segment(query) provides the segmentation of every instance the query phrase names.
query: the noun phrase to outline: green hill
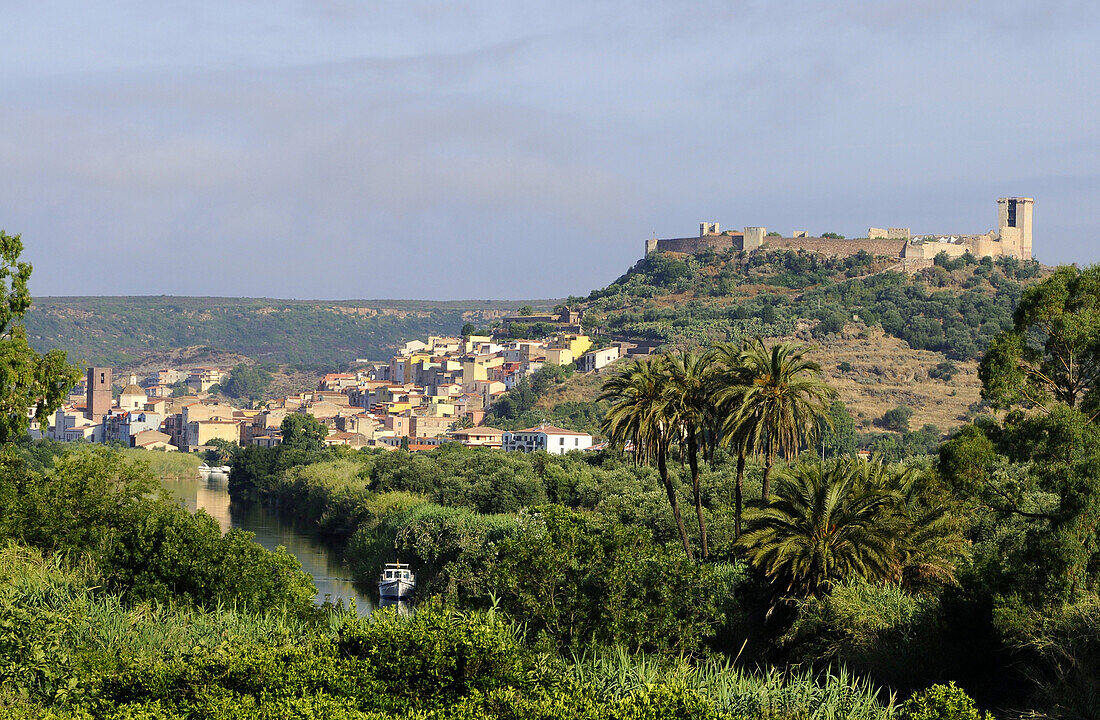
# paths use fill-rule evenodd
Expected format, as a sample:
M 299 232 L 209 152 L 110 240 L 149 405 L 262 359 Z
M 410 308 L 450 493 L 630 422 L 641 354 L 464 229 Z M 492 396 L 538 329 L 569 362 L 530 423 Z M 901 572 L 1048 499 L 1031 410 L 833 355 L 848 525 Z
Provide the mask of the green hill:
M 976 360 L 994 335 L 1011 325 L 1011 313 L 1025 285 L 1043 275 L 1038 262 L 1022 263 L 1012 258 L 937 258 L 935 264 L 912 273 L 900 272 L 896 260 L 876 259 L 864 252 L 847 258 L 830 258 L 807 252 L 762 250 L 751 253 L 707 251 L 696 255 L 661 253 L 649 256 L 609 286 L 591 293 L 587 298 L 569 298 L 569 304 L 586 310 L 585 324 L 612 335 L 662 342 L 709 342 L 755 336 L 790 336 L 808 331 L 815 339 L 843 332 L 851 323 L 878 327 L 915 349 L 936 351 L 953 360 Z
M 570 306 L 584 310 L 584 326 L 609 338 L 664 344 L 707 344 L 719 341 L 736 341 L 755 336 L 793 339 L 815 346 L 814 355 L 866 441 L 892 425 L 883 419 L 901 406 L 912 430 L 922 429 L 931 440 L 986 410 L 981 400 L 976 361 L 995 334 L 1011 326 L 1012 313 L 1024 287 L 1046 274 L 1038 262 L 1021 263 L 1013 259 L 941 258 L 913 272 L 903 272 L 896 259 L 874 258 L 864 252 L 847 258 L 827 257 L 808 252 L 762 250 L 750 253 L 705 251 L 695 255 L 660 253 L 649 256 L 604 289 L 566 300 Z M 589 401 L 596 395 L 601 379 L 576 375 L 511 404 L 527 411 L 494 420 L 503 425 L 546 420 L 577 429 L 598 428 L 600 412 Z
M 457 334 L 465 323 L 486 326 L 494 319 L 526 303 L 540 309 L 552 307 L 555 301 L 457 301 L 437 302 L 405 300 L 335 301 L 306 301 L 247 298 L 161 297 L 37 297 L 25 320 L 31 344 L 39 351 L 54 348 L 66 350 L 72 362 L 106 365 L 125 368 L 172 357 L 173 350 L 198 347 L 209 352 L 245 355 L 255 361 L 329 371 L 347 366 L 357 358 L 380 360 L 389 359 L 394 348 L 413 338 Z

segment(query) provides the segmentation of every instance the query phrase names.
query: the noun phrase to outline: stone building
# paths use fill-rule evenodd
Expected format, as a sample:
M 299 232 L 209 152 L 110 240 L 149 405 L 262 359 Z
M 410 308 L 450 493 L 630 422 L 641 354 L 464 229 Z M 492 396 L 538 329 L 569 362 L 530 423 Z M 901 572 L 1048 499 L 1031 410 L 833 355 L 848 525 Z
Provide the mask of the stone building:
M 850 256 L 864 250 L 874 256 L 910 260 L 930 261 L 942 251 L 953 258 L 968 252 L 976 256 L 1006 256 L 1026 260 L 1032 260 L 1032 198 L 1008 197 L 998 199 L 998 228 L 983 234 L 939 234 L 913 235 L 908 227 L 868 228 L 867 237 L 850 239 L 808 237 L 806 231 L 795 231 L 791 237 L 769 235 L 765 227 L 746 226 L 742 232 L 730 231 L 721 232 L 718 222 L 701 222 L 699 237 L 661 239 L 653 238 L 645 240 L 645 255 L 657 252 L 695 253 L 708 248 L 715 251 L 751 251 L 759 248 L 774 249 L 805 250 L 831 256 Z
M 87 391 L 86 414 L 87 418 L 99 421 L 112 409 L 112 368 L 88 367 L 87 372 L 86 393 Z

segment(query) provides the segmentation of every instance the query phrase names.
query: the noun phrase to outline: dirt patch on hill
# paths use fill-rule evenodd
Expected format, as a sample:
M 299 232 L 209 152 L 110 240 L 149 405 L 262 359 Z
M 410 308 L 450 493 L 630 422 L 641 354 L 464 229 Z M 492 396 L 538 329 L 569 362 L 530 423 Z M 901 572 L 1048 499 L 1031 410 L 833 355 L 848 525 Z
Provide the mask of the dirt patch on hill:
M 977 363 L 956 361 L 957 371 L 950 381 L 930 378 L 928 373 L 947 358 L 938 352 L 911 349 L 904 341 L 883 334 L 877 327 L 860 329 L 813 342 L 816 348 L 812 356 L 821 364 L 828 383 L 838 391 L 839 395 L 859 424 L 861 420 L 868 424 L 867 430 L 873 430 L 872 421 L 882 417 L 883 413 L 901 404 L 909 405 L 914 411 L 909 427 L 915 429 L 930 423 L 947 432 L 967 422 L 970 404 L 979 402 L 981 386 L 977 373 Z M 851 371 L 842 371 L 837 366 L 845 362 L 851 365 Z

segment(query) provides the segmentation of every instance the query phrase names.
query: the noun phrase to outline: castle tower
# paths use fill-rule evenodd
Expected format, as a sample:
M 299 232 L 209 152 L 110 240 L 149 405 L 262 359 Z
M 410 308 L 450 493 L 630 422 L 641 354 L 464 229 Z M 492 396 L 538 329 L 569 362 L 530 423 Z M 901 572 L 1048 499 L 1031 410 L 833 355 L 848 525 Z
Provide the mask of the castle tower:
M 704 237 L 712 235 L 716 235 L 720 234 L 719 229 L 719 222 L 702 222 L 700 225 L 700 237 Z
M 766 227 L 744 227 L 743 234 L 743 249 L 747 251 L 761 247 L 766 236 Z
M 85 414 L 89 419 L 101 421 L 106 414 L 111 410 L 112 402 L 112 370 L 108 368 L 89 367 L 87 373 L 87 405 Z
M 1032 198 L 1011 197 L 998 199 L 998 229 L 1003 253 L 1024 260 L 1029 260 L 1033 259 L 1032 248 L 1032 210 L 1034 201 Z

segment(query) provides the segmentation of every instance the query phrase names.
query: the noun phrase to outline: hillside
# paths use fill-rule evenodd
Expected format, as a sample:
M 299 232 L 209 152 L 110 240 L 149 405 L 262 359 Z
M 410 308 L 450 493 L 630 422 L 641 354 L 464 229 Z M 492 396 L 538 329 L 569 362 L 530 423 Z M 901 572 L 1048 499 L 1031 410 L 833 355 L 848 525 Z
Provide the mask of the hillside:
M 901 272 L 895 261 L 877 260 L 864 253 L 847 258 L 829 258 L 804 251 L 773 251 L 651 255 L 607 287 L 566 302 L 585 311 L 585 326 L 614 338 L 687 345 L 739 340 L 755 336 L 793 339 L 816 346 L 814 356 L 862 432 L 880 432 L 879 421 L 887 411 L 902 405 L 912 408 L 911 428 L 933 425 L 940 431 L 951 430 L 983 410 L 976 363 L 992 336 L 1011 325 L 1011 315 L 1024 287 L 1046 274 L 1038 263 L 1020 263 L 1014 259 L 938 258 L 935 263 L 912 274 Z M 550 414 L 558 404 L 593 398 L 600 380 L 576 375 L 540 397 L 535 409 L 564 422 L 563 413 Z
M 831 258 L 805 252 L 760 250 L 749 254 L 739 252 L 690 254 L 662 253 L 649 256 L 606 288 L 592 292 L 587 298 L 569 298 L 569 304 L 584 309 L 586 325 L 612 335 L 671 343 L 734 340 L 754 336 L 819 338 L 839 333 L 854 322 L 869 326 L 880 325 L 886 334 L 904 340 L 912 349 L 937 351 L 953 360 L 976 360 L 992 337 L 1011 324 L 1011 314 L 1024 286 L 1044 274 L 1038 262 L 1021 263 L 1011 258 L 978 260 L 968 255 L 955 260 L 938 257 L 935 264 L 911 274 L 899 271 L 896 261 L 883 262 L 863 253 L 845 258 Z
M 249 298 L 157 297 L 37 297 L 25 320 L 31 344 L 40 351 L 57 347 L 68 352 L 70 360 L 78 364 L 101 364 L 123 369 L 175 363 L 173 359 L 183 348 L 189 361 L 205 355 L 210 363 L 233 364 L 238 356 L 246 356 L 253 361 L 328 371 L 346 367 L 357 358 L 384 360 L 390 357 L 394 348 L 413 338 L 457 334 L 464 324 L 488 325 L 490 321 L 527 303 L 539 309 L 552 307 L 555 301 L 457 301 L 437 302 L 406 300 L 335 301 L 304 301 Z

